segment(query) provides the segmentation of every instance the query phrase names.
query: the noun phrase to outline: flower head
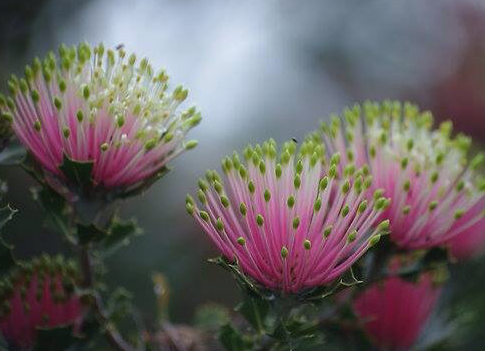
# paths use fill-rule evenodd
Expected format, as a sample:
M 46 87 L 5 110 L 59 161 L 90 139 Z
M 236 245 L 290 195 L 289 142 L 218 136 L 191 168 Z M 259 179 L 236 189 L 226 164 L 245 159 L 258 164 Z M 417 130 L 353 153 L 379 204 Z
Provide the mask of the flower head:
M 2 115 L 0 112 L 0 153 L 6 147 L 12 136 L 11 122 L 10 116 L 6 115 Z M 2 97 L 0 97 L 0 107 L 2 103 Z
M 343 118 L 333 117 L 329 124 L 323 123 L 321 128 L 324 141 L 332 152 L 341 152 L 344 162 L 355 162 L 356 166 L 367 163 L 374 181 L 373 185 L 374 189 L 381 189 L 385 195 L 392 198 L 392 203 L 385 215 L 391 221 L 391 239 L 401 247 L 408 249 L 417 249 L 428 248 L 444 244 L 453 237 L 461 233 L 477 230 L 477 223 L 485 223 L 483 212 L 485 205 L 485 181 L 477 175 L 476 169 L 483 160 L 483 155 L 479 155 L 469 162 L 466 156 L 471 140 L 463 135 L 452 137 L 452 127 L 450 122 L 443 122 L 438 129 L 433 129 L 433 118 L 430 112 L 420 112 L 416 106 L 407 103 L 403 106 L 398 102 L 385 102 L 381 104 L 371 102 L 345 110 Z
M 69 177 L 61 166 L 67 159 L 81 163 L 93 163 L 88 175 L 93 186 L 100 186 L 108 189 L 133 187 L 158 172 L 173 158 L 186 149 L 194 148 L 196 141 L 184 141 L 185 134 L 202 119 L 194 107 L 184 112 L 177 111 L 178 106 L 186 99 L 188 91 L 180 86 L 169 92 L 168 75 L 163 70 L 156 74 L 146 58 L 138 62 L 135 54 L 128 56 L 122 48 L 107 51 L 102 44 L 92 49 L 89 45 L 82 43 L 75 47 L 60 46 L 58 59 L 51 51 L 43 61 L 37 58 L 25 70 L 25 78 L 19 79 L 13 75 L 9 82 L 10 97 L 0 97 L 0 111 L 3 117 L 13 121 L 14 132 L 43 168 L 63 182 Z
M 441 289 L 434 284 L 431 275 L 426 273 L 416 282 L 409 282 L 397 277 L 391 277 L 370 287 L 357 297 L 354 303 L 354 309 L 359 317 L 365 331 L 378 348 L 384 350 L 406 350 L 415 343 L 435 306 L 440 294 Z
M 447 243 L 449 247 L 451 255 L 455 258 L 459 260 L 466 260 L 481 254 L 485 251 L 485 221 L 478 221 L 475 225 L 455 236 Z
M 238 154 L 223 159 L 222 166 L 225 176 L 225 183 L 215 171 L 207 171 L 206 180 L 199 179 L 198 198 L 203 208 L 198 206 L 192 197 L 188 196 L 186 200 L 187 211 L 193 216 L 228 260 L 237 262 L 243 273 L 270 290 L 286 293 L 298 293 L 305 289 L 325 285 L 340 276 L 379 239 L 381 233 L 387 230 L 388 220 L 378 224 L 377 219 L 390 202 L 379 193 L 374 196 L 369 189 L 371 182 L 366 166 L 358 170 L 350 165 L 339 172 L 340 155 L 335 153 L 328 161 L 323 145 L 308 140 L 303 143 L 298 153 L 294 142 L 285 143 L 278 157 L 276 142 L 269 140 L 261 145 L 249 146 L 244 150 L 244 161 L 240 160 Z
M 37 329 L 71 325 L 79 329 L 83 316 L 83 309 L 80 299 L 75 293 L 74 289 L 77 279 L 76 267 L 59 257 L 55 259 L 44 256 L 40 259 L 36 259 L 30 263 L 22 263 L 21 268 L 17 268 L 5 279 L 0 284 L 0 330 L 7 343 L 15 348 L 24 349 L 29 349 L 35 344 Z

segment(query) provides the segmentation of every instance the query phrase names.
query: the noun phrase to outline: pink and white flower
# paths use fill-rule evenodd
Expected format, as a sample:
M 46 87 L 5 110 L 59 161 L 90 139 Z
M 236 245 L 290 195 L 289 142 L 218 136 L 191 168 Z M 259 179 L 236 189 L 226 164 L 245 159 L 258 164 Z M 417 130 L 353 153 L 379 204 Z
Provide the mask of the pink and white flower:
M 407 350 L 415 343 L 426 324 L 433 310 L 440 295 L 441 290 L 438 286 L 434 285 L 430 274 L 423 274 L 417 282 L 409 282 L 397 277 L 391 277 L 370 287 L 359 295 L 353 303 L 354 309 L 359 318 L 365 331 L 376 346 L 381 350 Z
M 403 106 L 398 102 L 385 102 L 381 104 L 368 102 L 363 105 L 345 110 L 342 118 L 334 116 L 330 123 L 322 123 L 321 132 L 314 135 L 317 139 L 323 134 L 323 141 L 332 152 L 340 152 L 344 163 L 354 162 L 358 168 L 361 164 L 368 164 L 373 180 L 373 189 L 382 189 L 384 195 L 392 198 L 392 203 L 385 215 L 391 222 L 391 239 L 399 246 L 406 249 L 421 249 L 444 245 L 454 237 L 458 237 L 462 234 L 472 235 L 485 225 L 484 211 L 485 205 L 485 184 L 483 178 L 478 176 L 476 169 L 483 160 L 483 155 L 478 155 L 472 161 L 467 161 L 467 152 L 471 143 L 470 139 L 462 135 L 452 137 L 452 127 L 450 122 L 443 122 L 438 129 L 433 129 L 433 118 L 430 112 L 420 112 L 416 106 L 407 103 Z
M 80 298 L 76 295 L 74 290 L 77 273 L 75 269 L 62 259 L 58 258 L 54 260 L 48 257 L 43 257 L 30 263 L 24 263 L 21 268 L 16 269 L 9 277 L 0 283 L 0 332 L 9 345 L 16 349 L 25 350 L 31 349 L 35 343 L 38 328 L 48 328 L 73 325 L 74 330 L 79 330 L 83 318 L 84 310 Z
M 390 200 L 370 192 L 371 181 L 366 167 L 356 170 L 351 164 L 339 171 L 340 156 L 336 153 L 328 161 L 323 146 L 310 140 L 304 142 L 297 154 L 295 142 L 285 142 L 278 157 L 276 143 L 271 139 L 261 145 L 249 146 L 244 150 L 245 162 L 241 161 L 237 153 L 222 160 L 222 168 L 225 174 L 225 181 L 214 171 L 207 171 L 206 180 L 199 180 L 198 198 L 202 208 L 189 195 L 186 200 L 187 211 L 192 215 L 212 240 L 226 259 L 237 262 L 244 274 L 268 289 L 285 293 L 298 293 L 305 289 L 328 284 L 343 274 L 373 245 L 379 240 L 380 236 L 388 227 L 389 221 L 378 222 L 383 210 L 388 206 Z
M 93 162 L 91 178 L 94 185 L 109 189 L 136 185 L 162 169 L 170 160 L 185 150 L 197 146 L 195 141 L 184 142 L 185 133 L 200 122 L 201 117 L 194 107 L 182 113 L 177 108 L 186 99 L 188 91 L 180 86 L 169 92 L 168 75 L 163 70 L 156 74 L 146 58 L 137 63 L 135 53 L 128 57 L 123 49 L 106 50 L 102 44 L 93 49 L 83 43 L 76 47 L 59 47 L 59 59 L 51 52 L 42 62 L 37 58 L 25 70 L 25 78 L 12 77 L 9 82 L 10 97 L 0 96 L 0 111 L 4 118 L 12 120 L 15 134 L 46 171 L 62 180 L 66 177 L 59 168 L 65 156 L 76 162 Z

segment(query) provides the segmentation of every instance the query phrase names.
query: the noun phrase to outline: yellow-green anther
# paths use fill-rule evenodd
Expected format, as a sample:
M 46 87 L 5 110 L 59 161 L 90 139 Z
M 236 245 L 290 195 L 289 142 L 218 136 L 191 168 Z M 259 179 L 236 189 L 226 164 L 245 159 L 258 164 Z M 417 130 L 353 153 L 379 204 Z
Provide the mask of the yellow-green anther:
M 291 157 L 291 156 L 288 151 L 284 151 L 281 156 L 281 163 L 285 165 L 286 164 L 288 164 Z
M 335 178 L 337 175 L 337 169 L 335 164 L 333 164 L 329 169 L 329 170 L 328 174 L 330 178 Z
M 367 200 L 363 200 L 360 204 L 358 208 L 358 212 L 361 213 L 363 213 L 367 208 Z
M 133 52 L 133 54 L 131 54 L 128 60 L 129 65 L 133 66 L 135 64 L 136 60 L 136 56 Z
M 217 180 L 215 180 L 213 184 L 214 188 L 219 195 L 222 193 L 223 189 L 223 187 L 221 183 Z
M 173 95 L 174 99 L 178 101 L 184 101 L 188 95 L 188 90 L 186 89 L 182 89 L 184 88 L 180 86 L 174 90 Z
M 403 170 L 407 168 L 408 162 L 408 158 L 406 157 L 402 159 L 401 162 L 401 167 Z
M 63 135 L 66 139 L 67 138 L 70 136 L 70 129 L 68 127 L 64 127 L 63 130 Z
M 90 95 L 90 90 L 88 86 L 86 84 L 83 88 L 82 93 L 85 100 L 88 100 Z
M 224 227 L 224 224 L 221 218 L 219 217 L 216 222 L 216 227 L 218 231 L 223 231 Z
M 347 182 L 346 180 L 342 186 L 342 190 L 343 194 L 347 194 L 349 192 L 350 188 L 350 183 L 347 179 Z
M 207 203 L 207 199 L 205 194 L 200 188 L 198 191 L 198 197 L 199 201 L 203 204 L 206 204 Z
M 463 180 L 460 180 L 457 184 L 456 188 L 458 192 L 462 191 L 464 189 L 465 183 Z
M 24 95 L 27 92 L 28 88 L 27 82 L 22 78 L 19 83 L 20 90 L 21 90 Z
M 342 210 L 341 215 L 342 213 L 342 217 L 346 217 L 348 214 L 350 210 L 350 208 L 348 204 L 346 204 Z
M 470 168 L 474 170 L 478 168 L 483 162 L 485 159 L 485 155 L 481 153 L 479 153 L 473 158 L 470 164 Z
M 385 144 L 387 142 L 388 136 L 386 132 L 384 130 L 381 134 L 380 138 L 380 142 L 383 144 Z
M 199 214 L 201 218 L 202 219 L 206 222 L 209 222 L 210 218 L 207 212 L 203 211 L 200 211 Z
M 299 227 L 300 223 L 300 219 L 299 217 L 295 217 L 292 222 L 293 229 L 295 229 L 295 230 Z
M 288 197 L 287 201 L 287 205 L 290 209 L 291 208 L 293 207 L 295 203 L 295 199 L 293 195 L 292 195 Z
M 198 185 L 201 191 L 206 192 L 208 189 L 208 185 L 206 181 L 204 179 L 200 178 L 198 180 Z
M 330 225 L 329 226 L 325 228 L 323 232 L 323 236 L 324 238 L 328 238 L 332 231 L 333 227 L 334 226 Z
M 372 159 L 373 158 L 376 156 L 376 150 L 374 146 L 371 146 L 369 150 L 369 153 Z
M 288 257 L 289 253 L 288 249 L 284 246 L 281 249 L 281 253 L 280 253 L 282 258 L 285 259 Z
M 84 114 L 82 110 L 78 110 L 76 114 L 76 119 L 77 117 L 78 122 L 82 122 L 84 118 Z
M 330 160 L 330 164 L 333 165 L 338 165 L 340 162 L 340 153 L 337 153 L 333 154 Z
M 369 167 L 367 165 L 363 165 L 361 169 L 364 176 L 368 176 L 370 174 Z
M 279 179 L 281 177 L 282 173 L 282 169 L 281 164 L 277 164 L 275 168 L 275 174 L 277 179 Z
M 109 147 L 109 144 L 105 142 L 106 143 L 101 144 L 100 148 L 101 148 L 102 151 L 107 151 Z
M 242 236 L 237 239 L 237 243 L 241 246 L 244 246 L 246 242 L 246 241 Z
M 372 236 L 369 241 L 369 246 L 371 247 L 376 245 L 380 240 L 381 236 L 380 234 L 375 234 L 377 235 Z
M 414 142 L 413 139 L 409 139 L 407 142 L 407 148 L 409 151 L 412 150 L 413 146 L 414 146 Z
M 378 210 L 382 210 L 386 204 L 386 199 L 384 197 L 380 197 L 382 198 L 377 199 L 375 203 L 375 209 Z
M 297 173 L 294 178 L 294 186 L 297 190 L 301 185 L 301 179 L 299 175 Z
M 438 179 L 439 175 L 437 171 L 433 172 L 430 178 L 430 179 L 432 183 L 436 183 L 436 182 Z
M 404 207 L 402 211 L 403 214 L 405 215 L 409 214 L 409 213 L 411 209 L 409 205 L 408 205 L 404 206 Z
M 247 173 L 246 169 L 244 165 L 241 165 L 239 169 L 239 174 L 243 179 L 246 178 L 247 174 Z
M 194 211 L 194 206 L 190 203 L 186 203 L 186 210 L 189 215 L 193 215 Z
M 344 175 L 347 176 L 352 176 L 354 174 L 355 170 L 355 165 L 351 164 L 348 164 L 344 169 Z
M 150 139 L 145 143 L 145 150 L 147 151 L 151 150 L 156 146 L 157 142 L 158 141 L 154 138 Z
M 54 100 L 54 104 L 57 110 L 61 110 L 62 108 L 62 104 L 61 100 L 57 97 L 55 97 Z
M 41 129 L 41 124 L 40 120 L 36 120 L 34 123 L 34 125 L 33 125 L 35 130 L 39 132 Z
M 386 219 L 379 224 L 377 228 L 377 231 L 382 232 L 382 231 L 386 231 L 388 230 L 390 226 L 390 222 L 389 219 Z
M 384 192 L 384 189 L 380 188 L 378 189 L 376 189 L 373 196 L 375 201 L 379 199 L 383 196 Z
M 61 92 L 65 92 L 65 91 L 67 87 L 66 82 L 64 80 L 60 80 L 58 86 L 59 84 L 59 89 Z
M 297 174 L 301 175 L 300 174 L 302 173 L 303 169 L 303 164 L 301 159 L 299 160 L 298 161 L 296 165 L 296 170 Z
M 2 119 L 10 123 L 11 122 L 13 121 L 13 116 L 11 114 L 7 113 L 1 113 L 0 115 Z
M 39 93 L 36 89 L 32 89 L 34 90 L 31 90 L 31 97 L 34 103 L 38 103 L 40 99 L 40 97 Z
M 229 200 L 226 196 L 222 195 L 220 198 L 220 200 L 222 204 L 225 208 L 229 207 L 230 204 Z
M 438 203 L 437 201 L 432 201 L 429 205 L 429 210 L 432 211 L 437 207 Z
M 437 165 L 439 165 L 443 162 L 445 155 L 442 153 L 441 153 L 437 155 L 436 160 Z
M 321 209 L 322 205 L 322 201 L 320 198 L 316 200 L 314 204 L 314 211 L 317 212 Z
M 246 216 L 247 212 L 247 208 L 244 202 L 241 202 L 239 208 L 241 215 Z
M 311 248 L 311 241 L 307 239 L 305 241 L 304 239 L 303 245 L 305 250 L 310 250 Z
M 459 219 L 464 215 L 465 211 L 463 209 L 460 209 L 456 210 L 454 217 L 455 219 Z
M 186 142 L 184 146 L 185 150 L 189 150 L 193 149 L 198 145 L 198 141 L 196 140 L 190 140 Z
M 409 192 L 410 186 L 410 181 L 408 180 L 406 180 L 403 185 L 403 190 L 407 192 L 408 190 Z
M 324 191 L 327 187 L 328 185 L 329 179 L 326 175 L 325 177 L 321 179 L 319 184 L 320 190 L 320 191 Z
M 271 198 L 271 194 L 269 190 L 267 188 L 264 193 L 264 196 L 265 202 L 269 202 Z
M 251 158 L 254 166 L 259 166 L 260 161 L 261 161 L 259 156 L 257 152 L 253 152 Z
M 314 152 L 311 157 L 310 162 L 310 166 L 313 168 L 316 164 L 319 158 L 319 155 L 315 152 Z
M 264 219 L 262 215 L 260 214 L 259 213 L 256 217 L 256 221 L 258 226 L 260 226 L 260 227 L 264 225 Z
M 372 184 L 373 179 L 372 176 L 367 176 L 365 180 L 364 181 L 364 187 L 365 189 L 369 189 Z
M 118 127 L 122 127 L 124 125 L 125 121 L 125 120 L 124 116 L 121 116 L 121 115 L 116 119 L 116 123 Z
M 171 141 L 173 139 L 174 135 L 173 133 L 169 132 L 167 132 L 164 137 L 164 142 L 167 143 Z
M 266 170 L 266 167 L 264 161 L 261 160 L 259 164 L 259 169 L 261 173 L 261 174 L 265 174 Z
M 251 194 L 253 194 L 255 191 L 255 186 L 253 182 L 251 180 L 248 184 L 248 189 Z
M 350 232 L 347 238 L 347 240 L 350 244 L 351 243 L 356 240 L 357 236 L 357 230 L 352 230 L 354 231 Z

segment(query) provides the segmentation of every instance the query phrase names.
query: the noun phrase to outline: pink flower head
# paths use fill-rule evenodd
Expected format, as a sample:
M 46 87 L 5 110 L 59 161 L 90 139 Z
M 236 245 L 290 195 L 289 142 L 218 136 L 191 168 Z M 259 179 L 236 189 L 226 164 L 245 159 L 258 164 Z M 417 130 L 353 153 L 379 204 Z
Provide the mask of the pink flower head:
M 323 140 L 332 152 L 341 152 L 344 163 L 354 162 L 358 168 L 361 164 L 368 164 L 373 178 L 373 188 L 382 190 L 384 195 L 392 198 L 392 204 L 384 215 L 391 220 L 391 239 L 399 246 L 406 249 L 422 249 L 443 245 L 455 236 L 465 233 L 470 234 L 480 230 L 485 224 L 484 212 L 485 204 L 485 182 L 477 174 L 476 169 L 483 159 L 483 155 L 478 155 L 469 163 L 466 156 L 471 140 L 463 135 L 451 138 L 452 126 L 450 122 L 443 122 L 437 130 L 432 128 L 433 118 L 430 112 L 420 112 L 416 106 L 407 103 L 403 106 L 398 102 L 385 102 L 381 104 L 368 102 L 363 105 L 345 110 L 343 118 L 334 117 L 329 124 L 322 123 Z
M 262 145 L 248 146 L 244 151 L 245 162 L 241 162 L 237 153 L 222 160 L 222 168 L 226 177 L 225 183 L 215 171 L 207 171 L 207 181 L 199 180 L 198 198 L 202 206 L 202 210 L 189 195 L 186 201 L 187 209 L 209 236 L 227 260 L 236 261 L 244 274 L 269 289 L 286 293 L 296 293 L 305 289 L 327 284 L 339 277 L 373 245 L 379 240 L 381 233 L 388 228 L 388 220 L 378 224 L 377 220 L 390 201 L 379 196 L 373 197 L 369 189 L 371 181 L 367 174 L 367 167 L 356 171 L 353 166 L 345 167 L 343 172 L 338 171 L 340 157 L 335 153 L 327 163 L 324 146 L 307 139 L 302 145 L 297 155 L 295 142 L 285 142 L 278 158 L 276 142 L 269 140 Z
M 74 292 L 74 286 L 77 276 L 75 268 L 60 258 L 52 259 L 46 256 L 35 260 L 31 263 L 24 263 L 21 268 L 17 269 L 6 279 L 0 283 L 0 331 L 9 345 L 22 350 L 30 350 L 35 343 L 38 328 L 48 328 L 73 325 L 75 330 L 79 329 L 83 316 L 83 309 L 80 299 Z
M 195 141 L 184 142 L 185 134 L 202 119 L 194 107 L 182 113 L 177 108 L 186 99 L 188 91 L 180 86 L 169 92 L 168 77 L 165 71 L 155 74 L 147 59 L 143 59 L 138 63 L 134 53 L 128 57 L 123 49 L 106 50 L 102 44 L 92 49 L 83 42 L 77 47 L 60 46 L 58 60 L 52 52 L 42 62 L 37 58 L 25 70 L 25 78 L 12 77 L 9 82 L 10 98 L 0 97 L 0 112 L 4 117 L 12 119 L 14 132 L 45 170 L 63 181 L 67 176 L 60 168 L 65 158 L 82 163 L 87 162 L 92 163 L 90 178 L 94 186 L 101 186 L 108 189 L 133 187 L 159 171 L 173 158 L 185 150 L 197 146 Z
M 474 227 L 469 230 L 463 232 L 452 238 L 448 244 L 449 246 L 451 255 L 455 258 L 459 260 L 464 260 L 472 258 L 481 254 L 485 251 L 485 225 L 484 221 L 479 221 Z
M 409 282 L 397 277 L 391 277 L 382 282 L 378 283 L 364 291 L 354 302 L 354 309 L 359 317 L 365 331 L 377 347 L 382 350 L 407 350 L 415 343 L 435 306 L 440 294 L 441 289 L 433 284 L 431 274 L 423 274 L 417 282 Z

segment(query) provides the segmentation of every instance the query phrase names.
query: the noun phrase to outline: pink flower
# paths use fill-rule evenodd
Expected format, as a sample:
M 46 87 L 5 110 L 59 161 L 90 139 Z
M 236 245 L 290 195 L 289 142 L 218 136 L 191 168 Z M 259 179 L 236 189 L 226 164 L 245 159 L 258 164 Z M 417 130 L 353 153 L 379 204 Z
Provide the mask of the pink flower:
M 374 189 L 382 189 L 384 195 L 392 198 L 392 204 L 384 215 L 391 222 L 391 239 L 399 246 L 406 249 L 418 249 L 429 248 L 445 244 L 454 237 L 464 233 L 476 232 L 485 225 L 484 211 L 485 205 L 485 184 L 482 178 L 477 175 L 476 169 L 483 160 L 483 155 L 478 155 L 469 163 L 466 156 L 471 140 L 463 135 L 451 138 L 452 127 L 450 122 L 442 123 L 438 129 L 432 129 L 433 118 L 430 112 L 420 112 L 416 106 L 407 103 L 403 106 L 398 102 L 385 102 L 381 104 L 369 102 L 344 111 L 343 119 L 334 116 L 330 124 L 322 123 L 323 139 L 331 152 L 340 152 L 344 163 L 355 162 L 357 167 L 364 163 L 369 164 Z
M 21 349 L 31 349 L 35 342 L 38 328 L 48 328 L 73 325 L 75 330 L 79 329 L 83 316 L 83 308 L 79 297 L 74 294 L 74 285 L 77 273 L 72 266 L 66 266 L 66 262 L 59 258 L 55 260 L 44 256 L 41 260 L 36 260 L 31 264 L 23 264 L 22 268 L 13 272 L 9 277 L 0 284 L 0 329 L 1 333 L 10 346 Z
M 425 274 L 415 283 L 406 281 L 397 277 L 391 277 L 383 282 L 375 284 L 358 296 L 354 303 L 354 309 L 359 317 L 365 331 L 377 347 L 382 350 L 407 350 L 415 343 L 435 306 L 440 294 L 441 289 L 433 284 L 430 274 Z
M 339 155 L 335 155 L 327 162 L 323 145 L 308 140 L 303 143 L 297 155 L 295 142 L 284 143 L 279 158 L 276 151 L 277 145 L 272 139 L 262 145 L 248 146 L 244 151 L 245 162 L 241 162 L 237 154 L 222 160 L 222 167 L 226 177 L 225 183 L 215 171 L 207 171 L 207 181 L 200 179 L 198 197 L 203 208 L 202 210 L 189 195 L 186 201 L 187 209 L 212 240 L 226 259 L 237 262 L 244 273 L 267 288 L 285 293 L 297 293 L 304 289 L 323 285 L 332 282 L 343 273 L 373 245 L 379 240 L 381 233 L 387 229 L 389 221 L 376 222 L 389 200 L 378 195 L 374 198 L 369 190 L 371 183 L 365 167 L 357 171 L 352 166 L 344 167 L 346 171 L 338 172 Z
M 184 142 L 184 137 L 189 130 L 200 122 L 200 114 L 193 107 L 185 112 L 178 112 L 177 108 L 186 98 L 188 91 L 180 86 L 168 93 L 168 76 L 163 70 L 156 75 L 146 58 L 137 63 L 135 54 L 127 57 L 123 49 L 105 50 L 102 44 L 92 49 L 84 43 L 75 48 L 62 45 L 59 49 L 59 59 L 51 52 L 42 62 L 37 58 L 25 70 L 25 80 L 12 76 L 9 82 L 10 98 L 0 97 L 0 112 L 6 119 L 12 119 L 15 134 L 41 165 L 51 174 L 63 180 L 66 176 L 60 169 L 64 156 L 77 162 L 92 162 L 91 179 L 94 185 L 108 188 L 133 186 L 159 171 L 173 158 L 185 150 L 197 146 L 195 141 Z
M 450 249 L 451 255 L 455 258 L 461 260 L 465 260 L 481 254 L 485 251 L 485 225 L 484 221 L 480 221 L 472 227 L 456 236 L 452 238 L 448 244 Z

